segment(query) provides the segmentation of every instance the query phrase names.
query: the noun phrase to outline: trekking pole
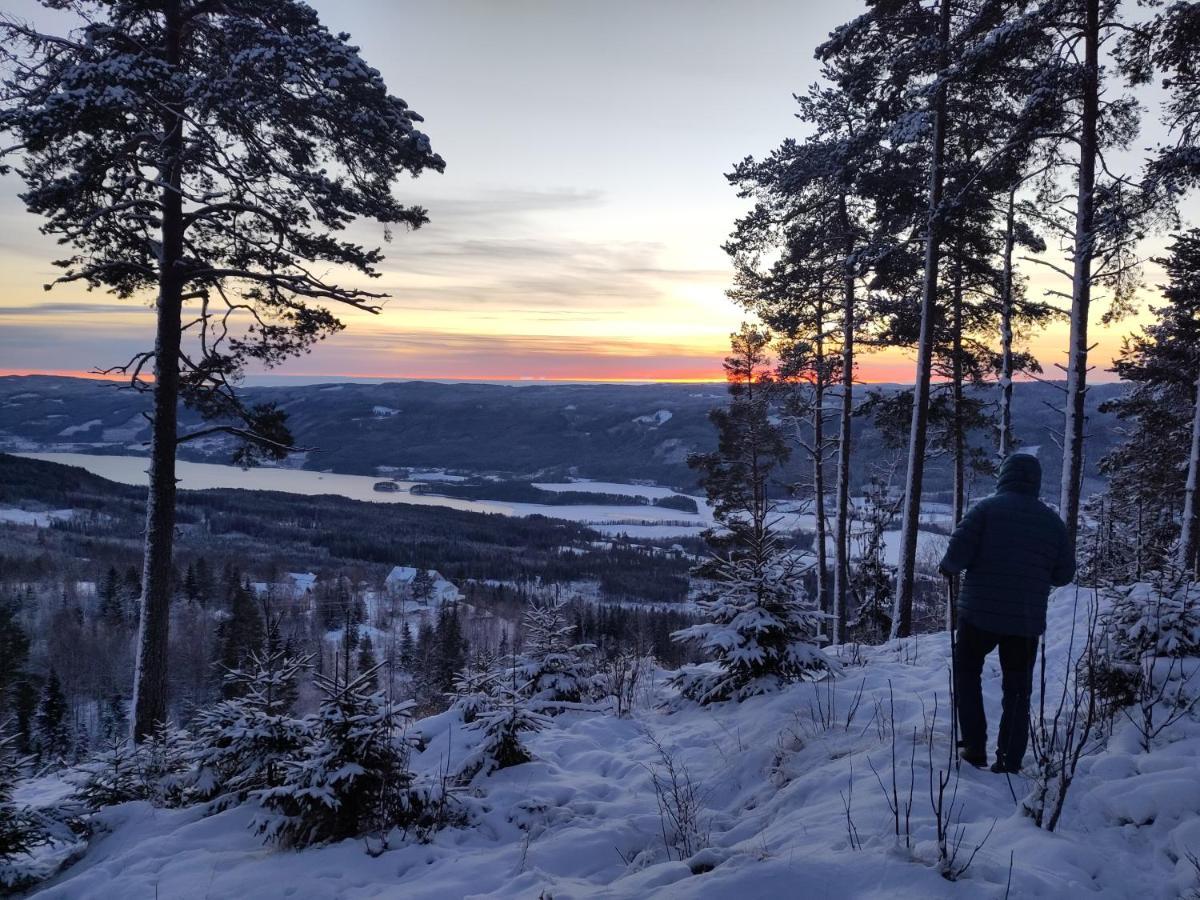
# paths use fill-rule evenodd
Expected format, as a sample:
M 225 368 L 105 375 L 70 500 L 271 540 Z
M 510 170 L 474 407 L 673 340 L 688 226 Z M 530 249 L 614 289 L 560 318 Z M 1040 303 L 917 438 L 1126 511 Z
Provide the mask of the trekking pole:
M 957 696 L 956 631 L 957 580 L 956 576 L 947 576 L 947 621 L 949 629 L 951 654 L 950 669 L 951 673 L 950 694 L 951 744 L 956 750 L 960 745 L 958 737 Z M 956 769 L 959 762 L 958 752 L 954 752 Z

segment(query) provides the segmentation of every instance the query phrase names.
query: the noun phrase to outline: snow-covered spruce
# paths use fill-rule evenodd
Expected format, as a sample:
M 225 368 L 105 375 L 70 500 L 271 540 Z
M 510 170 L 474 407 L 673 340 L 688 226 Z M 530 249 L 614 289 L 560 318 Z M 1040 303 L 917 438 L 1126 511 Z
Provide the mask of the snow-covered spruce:
M 141 777 L 134 747 L 127 739 L 114 737 L 108 740 L 101 750 L 74 768 L 67 776 L 67 781 L 74 785 L 74 799 L 91 811 L 137 799 L 145 799 L 146 795 Z
M 308 664 L 307 658 L 293 657 L 279 641 L 268 634 L 267 648 L 263 652 L 252 651 L 246 666 L 228 671 L 224 678 L 230 698 L 198 712 L 192 758 L 197 768 L 194 789 L 199 799 L 215 801 L 218 807 L 243 800 L 253 791 L 282 785 L 286 762 L 299 756 L 307 734 L 305 723 L 293 715 L 299 674 Z
M 576 627 L 567 621 L 567 603 L 558 598 L 542 602 L 532 601 L 524 615 L 524 651 L 516 663 L 516 678 L 524 693 L 538 711 L 552 715 L 580 705 L 590 700 L 596 688 L 596 677 L 587 664 L 584 654 L 592 650 L 592 645 L 572 644 L 571 639 Z
M 160 722 L 136 749 L 136 759 L 140 777 L 145 795 L 155 806 L 173 808 L 187 805 L 191 800 L 190 786 L 192 769 L 190 758 L 191 737 L 187 732 L 169 723 Z
M 300 758 L 286 761 L 282 784 L 254 792 L 266 810 L 255 822 L 256 830 L 269 841 L 291 847 L 301 847 L 384 831 L 406 822 L 413 779 L 409 766 L 409 748 L 403 735 L 413 703 L 393 704 L 368 687 L 375 670 L 370 670 L 345 683 L 339 683 L 318 673 L 313 680 L 324 696 L 317 714 L 307 722 L 312 735 Z
M 465 666 L 454 676 L 452 692 L 449 696 L 451 708 L 459 712 L 465 725 L 472 723 L 482 711 L 488 708 L 490 696 L 503 673 L 499 669 L 494 654 L 484 651 L 471 654 Z
M 481 775 L 485 777 L 499 770 L 531 761 L 532 756 L 522 740 L 523 734 L 536 733 L 552 723 L 547 715 L 539 711 L 540 703 L 529 698 L 526 686 L 515 682 L 516 669 L 510 671 L 508 678 L 494 682 L 486 704 L 478 710 L 475 717 L 466 727 L 482 734 L 481 740 L 461 763 L 458 772 L 458 781 L 466 783 Z
M 147 800 L 156 806 L 172 808 L 187 805 L 193 798 L 190 788 L 192 768 L 190 761 L 191 738 L 186 732 L 168 723 L 160 723 L 141 744 L 134 745 L 124 738 L 110 739 L 103 749 L 75 767 L 65 777 L 74 787 L 74 800 L 92 811 L 133 800 Z
M 1132 663 L 1140 662 L 1145 656 L 1164 657 L 1200 656 L 1200 583 L 1185 580 L 1160 583 L 1142 582 L 1120 589 L 1112 604 L 1107 623 L 1111 655 L 1117 659 Z
M 819 648 L 824 617 L 806 597 L 801 578 L 811 565 L 797 550 L 784 545 L 772 527 L 775 508 L 770 495 L 774 474 L 787 459 L 790 452 L 771 416 L 770 396 L 771 378 L 767 364 L 770 334 L 746 325 L 732 337 L 732 351 L 725 364 L 731 402 L 709 413 L 718 430 L 718 449 L 713 453 L 692 457 L 688 462 L 699 470 L 717 525 L 704 534 L 715 554 L 696 571 L 709 585 L 698 603 L 704 621 L 672 634 L 674 640 L 695 643 L 714 661 L 708 666 L 682 668 L 673 679 L 684 697 L 706 703 L 747 697 L 775 690 L 789 682 L 831 670 L 832 664 Z
M 20 864 L 22 857 L 27 857 L 33 848 L 43 842 L 44 838 L 36 823 L 25 809 L 20 808 L 13 801 L 13 791 L 20 773 L 21 762 L 15 751 L 16 736 L 0 736 L 0 893 L 18 889 L 24 885 L 28 879 Z
M 711 595 L 698 602 L 704 621 L 673 634 L 675 640 L 695 642 L 714 659 L 715 665 L 682 668 L 673 680 L 684 696 L 704 704 L 729 699 L 740 699 L 778 689 L 789 682 L 831 671 L 832 663 L 818 647 L 824 615 L 805 602 L 800 580 L 805 565 L 794 552 L 783 550 L 774 536 L 768 533 L 746 557 L 722 559 L 712 575 L 715 580 Z

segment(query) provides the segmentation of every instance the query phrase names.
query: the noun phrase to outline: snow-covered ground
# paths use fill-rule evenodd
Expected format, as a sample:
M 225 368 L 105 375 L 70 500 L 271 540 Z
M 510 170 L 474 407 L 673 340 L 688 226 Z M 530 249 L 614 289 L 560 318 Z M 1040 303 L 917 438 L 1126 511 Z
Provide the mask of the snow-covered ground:
M 25 525 L 34 525 L 40 527 L 48 527 L 52 521 L 66 521 L 74 517 L 75 511 L 71 509 L 67 509 L 44 511 L 29 511 L 17 508 L 0 508 L 0 522 Z
M 1030 782 L 962 767 L 953 816 L 965 855 L 984 843 L 960 881 L 944 880 L 936 868 L 935 822 L 930 801 L 928 734 L 933 733 L 933 774 L 944 767 L 950 738 L 947 712 L 948 638 L 929 635 L 848 654 L 842 676 L 832 683 L 796 685 L 782 694 L 706 708 L 663 706 L 673 695 L 658 677 L 630 720 L 597 713 L 568 713 L 529 741 L 537 760 L 486 778 L 465 801 L 477 817 L 474 826 L 441 832 L 428 844 L 401 844 L 372 857 L 361 840 L 297 853 L 266 849 L 247 827 L 256 810 L 248 805 L 207 817 L 201 808 L 170 811 L 132 802 L 99 815 L 100 833 L 84 857 L 35 896 L 50 898 L 323 898 L 739 898 L 1145 898 L 1181 897 L 1197 883 L 1188 855 L 1200 849 L 1200 722 L 1186 718 L 1159 736 L 1150 752 L 1141 752 L 1130 724 L 1119 720 L 1106 748 L 1082 759 L 1057 833 L 1043 832 L 1018 810 Z M 685 858 L 667 849 L 653 779 L 666 773 L 659 746 L 695 787 L 699 851 Z M 466 753 L 473 738 L 450 712 L 418 723 L 431 742 L 414 764 L 429 775 Z M 1052 599 L 1047 657 L 1050 686 L 1061 680 L 1071 635 L 1075 590 L 1068 587 Z M 911 846 L 897 840 L 886 793 L 892 786 L 892 734 L 896 734 L 897 790 L 904 804 L 912 784 Z M 994 724 L 1000 701 L 1000 674 L 994 657 L 985 668 L 985 698 Z

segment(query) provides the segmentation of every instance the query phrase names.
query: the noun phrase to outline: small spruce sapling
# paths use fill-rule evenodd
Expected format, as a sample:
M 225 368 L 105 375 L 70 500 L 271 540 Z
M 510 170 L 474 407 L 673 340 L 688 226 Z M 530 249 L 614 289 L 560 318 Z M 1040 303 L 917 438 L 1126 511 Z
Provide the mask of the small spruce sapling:
M 13 802 L 13 792 L 23 762 L 17 756 L 15 735 L 0 737 L 0 891 L 17 890 L 27 881 L 17 861 L 23 856 L 27 856 L 33 848 L 44 841 L 44 835 L 27 812 Z
M 517 667 L 513 667 L 505 678 L 494 683 L 486 705 L 477 711 L 476 717 L 466 728 L 483 734 L 480 742 L 464 760 L 457 775 L 461 782 L 468 782 L 481 775 L 485 777 L 499 770 L 531 761 L 532 756 L 524 744 L 522 736 L 527 733 L 535 733 L 549 726 L 551 719 L 538 709 L 539 704 L 529 699 L 527 686 L 518 681 Z
M 770 335 L 745 324 L 732 338 L 732 351 L 725 364 L 731 399 L 728 407 L 715 409 L 710 415 L 718 431 L 718 448 L 714 453 L 694 457 L 688 462 L 699 470 L 717 525 L 705 533 L 714 554 L 696 573 L 706 580 L 706 593 L 699 602 L 703 622 L 673 633 L 673 640 L 695 643 L 711 657 L 716 666 L 682 669 L 673 680 L 684 696 L 705 704 L 728 699 L 740 699 L 780 688 L 783 684 L 829 671 L 833 663 L 819 650 L 824 617 L 805 596 L 802 579 L 810 566 L 797 550 L 785 546 L 774 530 L 775 513 L 769 490 L 775 473 L 788 457 L 788 449 L 771 415 L 768 355 Z
M 589 669 L 582 654 L 593 649 L 591 645 L 571 643 L 576 626 L 567 622 L 567 603 L 557 597 L 545 602 L 531 602 L 524 615 L 525 637 L 525 651 L 517 660 L 517 677 L 528 697 L 540 712 L 553 715 L 589 701 L 596 687 L 596 677 Z
M 317 714 L 308 723 L 312 736 L 301 757 L 286 762 L 282 785 L 254 792 L 267 812 L 255 820 L 254 828 L 269 841 L 288 847 L 300 848 L 386 830 L 404 823 L 408 813 L 413 777 L 408 764 L 409 749 L 403 734 L 413 703 L 392 704 L 369 687 L 372 670 L 340 684 L 320 673 L 313 681 L 324 696 Z
M 197 736 L 193 746 L 193 759 L 197 770 L 194 788 L 201 799 L 217 801 L 218 807 L 243 800 L 253 791 L 282 785 L 286 761 L 299 757 L 307 735 L 305 723 L 293 715 L 299 675 L 309 664 L 309 657 L 294 657 L 279 639 L 277 625 L 268 632 L 266 650 L 251 652 L 247 666 L 226 672 L 225 681 L 236 685 L 230 693 L 235 699 L 222 701 L 199 712 L 196 725 Z

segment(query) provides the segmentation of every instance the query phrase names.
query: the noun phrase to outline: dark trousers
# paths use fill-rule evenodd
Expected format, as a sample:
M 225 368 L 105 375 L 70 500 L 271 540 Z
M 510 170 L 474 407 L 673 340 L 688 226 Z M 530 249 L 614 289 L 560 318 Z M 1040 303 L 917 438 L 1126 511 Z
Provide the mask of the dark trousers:
M 1032 693 L 1033 671 L 1038 651 L 1038 637 L 1001 635 L 975 627 L 960 617 L 956 633 L 955 663 L 956 675 L 956 697 L 961 743 L 965 750 L 981 755 L 987 750 L 987 721 L 982 698 L 981 677 L 985 659 L 998 645 L 1002 676 L 1002 712 L 997 743 L 997 757 L 1003 766 L 1020 767 L 1028 744 L 1030 702 Z

